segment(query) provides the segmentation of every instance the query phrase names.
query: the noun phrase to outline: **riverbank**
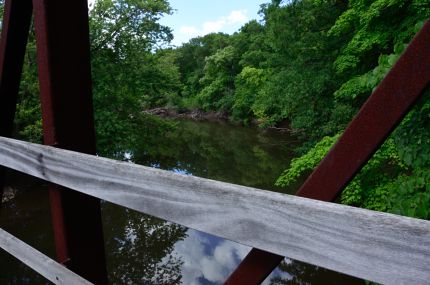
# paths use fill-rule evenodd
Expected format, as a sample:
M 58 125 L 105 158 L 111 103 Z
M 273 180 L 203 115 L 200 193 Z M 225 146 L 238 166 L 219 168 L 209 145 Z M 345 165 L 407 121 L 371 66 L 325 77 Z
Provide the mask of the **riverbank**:
M 199 109 L 189 110 L 183 112 L 179 112 L 173 109 L 161 107 L 143 111 L 146 112 L 145 113 L 165 118 L 184 118 L 193 120 L 198 121 L 229 121 L 229 116 L 227 112 L 215 112 L 213 111 L 205 112 Z
M 152 109 L 143 111 L 148 114 L 164 118 L 178 119 L 188 119 L 196 121 L 222 122 L 231 122 L 228 112 L 222 111 L 214 112 L 216 111 L 210 111 L 206 112 L 198 109 L 191 110 L 187 110 L 183 112 L 179 112 L 173 109 L 162 107 Z M 297 132 L 290 127 L 288 122 L 285 121 L 280 123 L 275 126 L 267 127 L 264 129 L 271 129 L 276 130 L 282 132 L 287 132 L 292 133 Z M 250 121 L 248 125 L 256 127 L 261 126 L 261 122 L 256 119 Z

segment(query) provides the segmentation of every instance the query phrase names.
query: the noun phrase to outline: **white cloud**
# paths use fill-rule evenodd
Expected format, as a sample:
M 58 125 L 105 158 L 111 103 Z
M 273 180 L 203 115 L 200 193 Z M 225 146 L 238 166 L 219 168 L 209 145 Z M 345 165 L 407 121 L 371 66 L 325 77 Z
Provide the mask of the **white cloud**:
M 187 230 L 187 237 L 183 240 L 175 244 L 173 255 L 180 259 L 184 262 L 181 269 L 182 277 L 182 284 L 193 285 L 201 285 L 203 278 L 208 281 L 215 284 L 222 284 L 238 265 L 241 260 L 249 253 L 250 249 L 249 247 L 193 230 Z M 293 276 L 276 268 L 261 285 L 270 285 L 270 280 L 274 277 L 280 277 L 285 280 L 291 280 Z M 292 262 L 289 258 L 284 258 L 287 263 Z
M 243 24 L 247 22 L 248 21 L 247 12 L 246 10 L 239 10 L 237 11 L 232 11 L 228 17 L 227 18 L 228 23 L 231 24 Z
M 226 26 L 227 22 L 223 19 L 222 20 L 214 21 L 210 21 L 203 23 L 203 28 L 201 32 L 203 35 L 211 33 L 215 33 L 220 31 Z
M 234 10 L 227 16 L 222 17 L 217 20 L 213 21 L 208 21 L 204 22 L 200 28 L 193 26 L 182 26 L 179 31 L 181 34 L 186 35 L 190 37 L 203 36 L 207 34 L 212 33 L 222 32 L 223 30 L 231 28 L 238 25 L 242 25 L 246 23 L 249 19 L 247 15 L 247 10 Z
M 192 26 L 182 26 L 180 29 L 180 33 L 181 33 L 188 36 L 193 37 L 197 36 L 199 33 L 198 29 L 196 27 Z
M 244 258 L 251 248 L 230 241 L 219 239 L 217 244 L 214 244 L 215 237 L 206 238 L 206 234 L 191 230 L 187 231 L 188 237 L 175 245 L 175 255 L 181 258 L 184 263 L 182 267 L 183 284 L 200 285 L 199 279 L 204 278 L 209 281 L 219 284 L 223 283 L 231 272 L 235 269 L 239 262 L 239 260 Z

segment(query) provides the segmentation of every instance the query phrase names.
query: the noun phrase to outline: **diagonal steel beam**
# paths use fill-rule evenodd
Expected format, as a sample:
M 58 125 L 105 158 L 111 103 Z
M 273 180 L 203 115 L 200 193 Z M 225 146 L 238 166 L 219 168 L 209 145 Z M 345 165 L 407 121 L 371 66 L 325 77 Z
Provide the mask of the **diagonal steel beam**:
M 297 195 L 324 201 L 333 201 L 367 162 L 405 116 L 420 96 L 430 86 L 430 20 L 428 20 L 422 29 L 415 37 L 404 53 L 389 73 L 366 102 L 351 122 L 339 140 L 298 191 Z M 283 259 L 281 256 L 255 249 L 252 249 L 245 259 L 226 281 L 224 285 L 244 285 L 261 284 Z
M 23 64 L 30 26 L 32 11 L 32 4 L 31 0 L 6 0 L 4 6 L 4 11 L 0 43 L 0 136 L 10 137 L 12 135 L 15 112 Z M 4 175 L 5 169 L 0 166 L 0 204 L 1 204 L 4 181 Z

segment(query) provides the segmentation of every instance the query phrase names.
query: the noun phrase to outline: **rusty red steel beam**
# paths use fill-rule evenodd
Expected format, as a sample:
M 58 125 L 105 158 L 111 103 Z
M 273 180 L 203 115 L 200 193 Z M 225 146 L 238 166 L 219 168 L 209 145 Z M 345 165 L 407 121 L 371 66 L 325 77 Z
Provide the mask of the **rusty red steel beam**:
M 88 15 L 87 0 L 62 1 L 54 0 L 33 0 L 34 15 L 41 96 L 43 124 L 44 144 L 90 154 L 96 154 L 93 112 Z M 50 192 L 50 200 L 57 254 L 58 261 L 63 263 L 70 269 L 84 278 L 96 284 L 107 284 L 107 276 L 101 216 L 100 200 L 77 192 L 63 189 L 52 185 Z
M 32 4 L 31 0 L 6 0 L 4 4 L 4 11 L 0 43 L 0 136 L 10 137 L 12 134 L 20 81 L 30 25 L 32 12 Z M 0 204 L 1 204 L 4 181 L 5 168 L 0 167 Z
M 296 195 L 324 201 L 333 201 L 367 162 L 405 116 L 421 95 L 430 86 L 430 20 L 428 20 L 392 69 L 365 103 L 350 123 L 338 141 L 300 188 Z M 251 251 L 224 284 L 229 285 L 246 285 L 261 284 L 278 265 L 282 261 L 283 257 L 256 249 L 252 249 Z M 260 267 L 265 270 L 255 270 Z

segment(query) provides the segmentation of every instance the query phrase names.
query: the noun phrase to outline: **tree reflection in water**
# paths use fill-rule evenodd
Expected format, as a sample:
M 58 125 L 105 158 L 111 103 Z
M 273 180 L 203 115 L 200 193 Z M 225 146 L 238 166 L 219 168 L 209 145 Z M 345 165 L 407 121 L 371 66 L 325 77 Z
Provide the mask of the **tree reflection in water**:
M 176 127 L 155 136 L 140 138 L 129 150 L 132 160 L 136 163 L 159 168 L 232 183 L 264 189 L 292 193 L 297 189 L 284 189 L 274 186 L 276 179 L 288 166 L 293 156 L 293 150 L 296 143 L 291 136 L 272 131 L 263 131 L 256 129 L 237 126 L 224 123 L 208 122 L 197 122 L 185 120 L 179 120 Z
M 165 222 L 155 218 L 127 209 L 111 204 L 103 203 L 103 217 L 109 278 L 112 284 L 153 284 L 168 285 L 181 284 L 182 277 L 181 268 L 183 263 L 181 259 L 173 253 L 174 246 L 178 241 L 183 240 L 186 236 L 186 229 L 181 226 Z

